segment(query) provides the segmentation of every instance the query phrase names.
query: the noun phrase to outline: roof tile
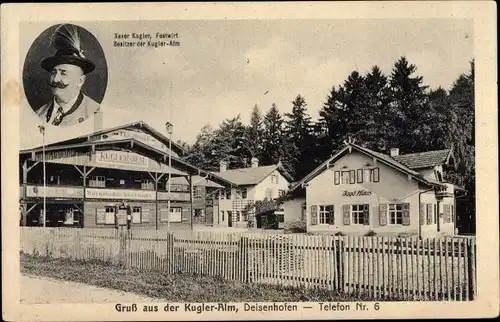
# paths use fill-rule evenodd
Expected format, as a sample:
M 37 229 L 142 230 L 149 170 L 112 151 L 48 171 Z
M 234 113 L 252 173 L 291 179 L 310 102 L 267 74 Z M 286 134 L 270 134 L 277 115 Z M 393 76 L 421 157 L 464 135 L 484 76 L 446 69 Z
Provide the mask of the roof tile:
M 417 169 L 429 167 L 433 167 L 445 163 L 450 153 L 450 149 L 446 149 L 442 150 L 439 150 L 423 152 L 407 154 L 399 155 L 392 158 L 400 163 L 405 165 L 411 169 Z

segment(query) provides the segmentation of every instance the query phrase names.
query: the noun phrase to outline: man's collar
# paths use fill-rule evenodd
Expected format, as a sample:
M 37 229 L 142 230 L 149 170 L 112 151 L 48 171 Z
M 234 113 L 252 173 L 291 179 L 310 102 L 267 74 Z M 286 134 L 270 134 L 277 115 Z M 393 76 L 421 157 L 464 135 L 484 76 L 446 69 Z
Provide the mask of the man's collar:
M 77 100 L 80 94 L 80 91 L 73 99 L 66 104 L 62 105 L 58 104 L 54 96 L 54 99 L 53 97 L 54 110 L 57 111 L 60 106 L 62 108 L 64 113 L 65 113 L 70 110 Z

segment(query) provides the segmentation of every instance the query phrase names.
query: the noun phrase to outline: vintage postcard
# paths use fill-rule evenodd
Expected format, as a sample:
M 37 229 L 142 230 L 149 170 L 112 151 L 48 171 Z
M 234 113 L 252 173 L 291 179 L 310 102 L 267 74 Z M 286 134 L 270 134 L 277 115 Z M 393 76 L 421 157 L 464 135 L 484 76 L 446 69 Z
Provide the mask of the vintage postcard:
M 2 263 L 3 319 L 12 321 L 175 320 L 348 319 L 494 317 L 499 313 L 499 279 L 496 7 L 494 2 L 370 2 L 83 4 L 6 4 L 1 7 L 2 146 Z

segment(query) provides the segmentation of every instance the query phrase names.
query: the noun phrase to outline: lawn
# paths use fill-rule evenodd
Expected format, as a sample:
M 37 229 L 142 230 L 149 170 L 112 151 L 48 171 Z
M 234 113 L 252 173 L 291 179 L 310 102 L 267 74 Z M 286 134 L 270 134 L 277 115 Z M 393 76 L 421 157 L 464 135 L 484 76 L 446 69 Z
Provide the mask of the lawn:
M 107 263 L 106 264 L 96 261 L 82 261 L 66 259 L 57 259 L 27 255 L 21 253 L 21 272 L 25 274 L 44 276 L 58 279 L 84 283 L 101 287 L 130 292 L 167 301 L 182 302 L 270 302 L 345 301 L 372 300 L 366 297 L 347 296 L 334 291 L 275 285 L 268 285 L 251 283 L 247 284 L 234 281 L 228 281 L 221 278 L 186 274 L 167 274 L 162 272 L 133 269 L 127 269 Z

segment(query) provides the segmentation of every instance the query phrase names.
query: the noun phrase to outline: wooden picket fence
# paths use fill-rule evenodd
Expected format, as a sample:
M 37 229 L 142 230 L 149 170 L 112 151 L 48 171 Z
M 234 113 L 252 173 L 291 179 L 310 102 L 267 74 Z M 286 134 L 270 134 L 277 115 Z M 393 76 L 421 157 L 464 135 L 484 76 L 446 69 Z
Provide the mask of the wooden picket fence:
M 88 261 L 93 260 L 139 269 L 164 272 L 170 274 L 183 273 L 222 277 L 226 279 L 248 283 L 279 284 L 300 287 L 320 287 L 348 294 L 360 294 L 374 299 L 467 301 L 476 298 L 476 249 L 474 237 L 455 237 L 427 239 L 392 237 L 326 236 L 312 236 L 301 234 L 272 234 L 200 231 L 196 232 L 172 232 L 149 230 L 131 230 L 21 227 L 21 251 L 27 254 Z

